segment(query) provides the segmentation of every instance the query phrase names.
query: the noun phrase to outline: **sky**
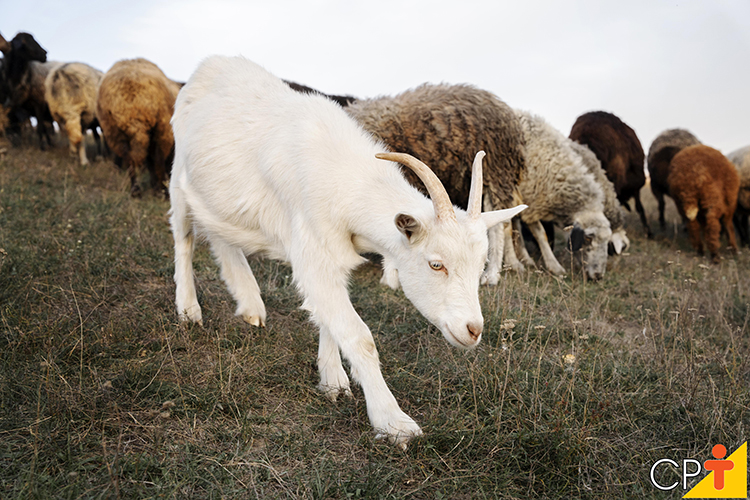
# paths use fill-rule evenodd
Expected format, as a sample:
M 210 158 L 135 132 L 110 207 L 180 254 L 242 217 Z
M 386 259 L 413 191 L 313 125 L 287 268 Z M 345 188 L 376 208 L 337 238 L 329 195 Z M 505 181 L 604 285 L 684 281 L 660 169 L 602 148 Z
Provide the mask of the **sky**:
M 327 93 L 371 97 L 396 94 L 423 83 L 468 83 L 492 92 L 512 107 L 527 110 L 541 116 L 566 136 L 578 115 L 600 109 L 614 113 L 635 130 L 645 150 L 662 130 L 679 127 L 688 129 L 704 143 L 727 153 L 750 143 L 750 0 L 571 0 L 381 0 L 367 2 L 348 0 L 147 0 L 109 1 L 0 0 L 0 32 L 8 41 L 19 31 L 30 32 L 48 52 L 48 60 L 84 62 L 103 71 L 122 58 L 145 57 L 158 65 L 170 78 L 185 82 L 201 60 L 211 54 L 244 55 L 282 78 L 302 83 Z

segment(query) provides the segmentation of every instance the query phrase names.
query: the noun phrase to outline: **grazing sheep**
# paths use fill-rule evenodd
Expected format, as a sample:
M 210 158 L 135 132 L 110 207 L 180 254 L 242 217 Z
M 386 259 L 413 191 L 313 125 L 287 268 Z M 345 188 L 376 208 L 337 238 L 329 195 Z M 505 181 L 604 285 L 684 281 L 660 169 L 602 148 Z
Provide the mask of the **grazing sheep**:
M 484 210 L 508 208 L 519 203 L 521 199 L 517 187 L 524 170 L 524 154 L 523 135 L 519 122 L 512 109 L 492 93 L 467 85 L 425 84 L 392 97 L 380 97 L 372 99 L 359 99 L 344 109 L 366 129 L 395 151 L 401 151 L 417 157 L 429 164 L 445 186 L 453 202 L 460 207 L 466 207 L 471 177 L 468 167 L 475 151 L 486 150 L 484 185 L 485 193 Z M 480 282 L 493 285 L 498 283 L 504 258 L 516 270 L 524 269 L 513 248 L 511 224 L 490 231 L 488 263 Z M 394 288 L 398 288 L 398 278 L 385 259 L 383 282 Z M 419 180 L 412 172 L 404 170 L 404 174 L 411 183 L 419 188 Z
M 740 236 L 740 239 L 743 245 L 750 246 L 750 229 L 748 226 L 748 222 L 750 214 L 750 145 L 727 154 L 728 159 L 733 162 L 737 169 L 740 179 L 740 185 L 734 219 L 734 223 Z
M 102 78 L 97 93 L 96 112 L 106 143 L 113 152 L 122 159 L 131 179 L 131 196 L 140 196 L 141 189 L 136 177 L 139 170 L 145 163 L 149 170 L 152 188 L 162 190 L 167 195 L 166 185 L 171 167 L 171 156 L 174 145 L 173 133 L 170 124 L 176 97 L 182 85 L 171 80 L 153 63 L 143 58 L 117 61 Z
M 641 144 L 633 130 L 613 114 L 601 111 L 596 111 L 583 114 L 578 117 L 570 132 L 570 139 L 585 145 L 597 156 L 609 180 L 613 183 L 620 203 L 630 211 L 629 200 L 634 197 L 636 210 L 639 214 L 649 239 L 652 235 L 640 198 L 640 189 L 645 185 L 644 154 Z
M 19 33 L 6 45 L 4 70 L 9 94 L 6 104 L 10 109 L 10 114 L 15 118 L 16 122 L 23 122 L 30 116 L 35 117 L 37 121 L 37 131 L 41 149 L 45 149 L 45 141 L 51 146 L 51 137 L 54 130 L 52 124 L 52 118 L 44 96 L 45 90 L 44 82 L 49 72 L 62 63 L 56 62 L 47 62 L 46 52 L 29 33 Z
M 405 448 L 407 441 L 423 432 L 401 409 L 383 379 L 372 334 L 350 303 L 347 287 L 352 270 L 363 262 L 361 252 L 381 253 L 397 267 L 405 294 L 454 347 L 469 348 L 480 342 L 483 323 L 477 289 L 487 250 L 487 228 L 510 218 L 524 208 L 481 214 L 481 152 L 476 157 L 468 213 L 454 208 L 442 184 L 426 165 L 405 154 L 377 154 L 385 149 L 351 119 L 339 105 L 321 96 L 295 92 L 280 80 L 245 58 L 212 56 L 203 61 L 178 96 L 172 121 L 176 144 L 173 176 L 170 184 L 172 229 L 175 242 L 176 309 L 182 319 L 200 323 L 202 317 L 193 280 L 192 261 L 194 235 L 206 236 L 221 267 L 222 276 L 237 303 L 237 314 L 252 325 L 264 325 L 267 313 L 245 254 L 261 253 L 291 262 L 295 282 L 304 299 L 303 306 L 320 329 L 319 355 L 320 389 L 332 400 L 341 392 L 351 394 L 339 351 L 350 361 L 352 377 L 362 386 L 371 423 L 379 435 Z M 395 164 L 396 160 L 417 171 L 432 197 L 432 202 L 407 183 Z
M 610 243 L 612 251 L 619 256 L 630 244 L 624 225 L 624 215 L 612 182 L 607 178 L 599 160 L 593 152 L 586 146 L 572 140 L 568 140 L 568 145 L 580 156 L 588 170 L 594 177 L 597 182 L 602 188 L 604 196 L 603 208 L 605 216 L 609 222 L 612 233 Z
M 355 102 L 358 99 L 349 95 L 333 95 L 325 94 L 308 86 L 285 80 L 283 80 L 289 87 L 298 92 L 315 94 L 324 96 L 336 102 L 343 107 L 345 107 Z
M 553 274 L 560 275 L 565 271 L 553 254 L 541 221 L 550 221 L 562 227 L 573 226 L 571 237 L 572 249 L 576 251 L 583 248 L 585 269 L 590 279 L 600 279 L 605 273 L 610 239 L 612 235 L 610 224 L 603 212 L 604 193 L 601 186 L 589 171 L 581 156 L 570 146 L 572 142 L 539 117 L 527 112 L 516 110 L 516 114 L 520 121 L 525 139 L 526 171 L 518 186 L 523 202 L 529 206 L 519 217 L 526 223 L 538 243 L 546 266 Z
M 662 132 L 652 143 L 649 149 L 647 160 L 651 190 L 658 202 L 660 228 L 665 229 L 665 220 L 664 216 L 665 206 L 664 196 L 669 195 L 667 179 L 669 175 L 671 160 L 677 153 L 686 147 L 702 143 L 689 131 L 682 129 L 670 129 Z
M 690 242 L 700 255 L 704 255 L 701 237 L 701 231 L 714 263 L 719 261 L 718 252 L 720 245 L 720 232 L 722 222 L 727 233 L 730 248 L 736 252 L 737 248 L 732 219 L 736 206 L 740 181 L 735 167 L 726 157 L 717 150 L 704 145 L 694 145 L 683 149 L 673 157 L 667 181 L 670 193 L 680 213 L 687 221 Z
M 78 156 L 81 165 L 89 164 L 85 149 L 84 135 L 87 129 L 92 129 L 98 147 L 100 148 L 99 135 L 96 130 L 98 123 L 96 116 L 96 99 L 97 87 L 103 75 L 102 72 L 82 63 L 68 63 L 60 66 L 51 71 L 45 80 L 45 98 L 53 118 L 67 133 L 71 156 Z

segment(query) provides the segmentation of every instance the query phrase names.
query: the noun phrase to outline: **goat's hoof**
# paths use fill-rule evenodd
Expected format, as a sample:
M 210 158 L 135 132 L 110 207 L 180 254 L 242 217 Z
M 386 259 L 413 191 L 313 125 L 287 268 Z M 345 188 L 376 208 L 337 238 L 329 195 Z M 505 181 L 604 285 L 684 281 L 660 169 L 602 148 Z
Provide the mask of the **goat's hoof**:
M 258 327 L 264 327 L 266 326 L 265 322 L 260 316 L 256 315 L 243 315 L 242 318 L 245 322 L 253 326 Z
M 346 398 L 353 398 L 353 395 L 349 387 L 344 387 L 322 386 L 319 385 L 318 388 L 323 393 L 326 398 L 332 402 L 337 402 L 339 394 L 343 394 Z
M 412 420 L 408 417 L 407 417 L 410 422 L 400 422 L 398 426 L 402 429 L 397 430 L 392 427 L 386 432 L 381 430 L 376 433 L 375 440 L 386 440 L 391 444 L 396 446 L 403 451 L 407 451 L 408 444 L 412 439 L 423 435 L 421 428 Z

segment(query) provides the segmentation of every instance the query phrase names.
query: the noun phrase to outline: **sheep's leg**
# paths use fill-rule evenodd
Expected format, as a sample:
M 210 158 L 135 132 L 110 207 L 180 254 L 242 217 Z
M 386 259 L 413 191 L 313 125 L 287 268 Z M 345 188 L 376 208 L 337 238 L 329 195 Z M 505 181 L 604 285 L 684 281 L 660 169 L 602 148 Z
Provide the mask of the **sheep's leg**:
M 501 273 L 505 247 L 504 232 L 505 223 L 501 223 L 496 225 L 488 230 L 488 257 L 485 269 L 480 279 L 480 283 L 492 286 L 498 285 Z M 483 201 L 483 209 L 488 212 L 493 210 L 489 197 L 485 194 Z
M 100 134 L 99 134 L 97 129 L 97 125 L 95 123 L 90 126 L 90 127 L 96 146 L 97 152 L 97 156 L 101 156 L 103 155 L 102 148 L 102 143 Z
M 187 203 L 181 190 L 174 188 L 171 204 L 171 216 L 170 220 L 175 244 L 175 271 L 174 278 L 176 286 L 176 307 L 180 321 L 190 321 L 202 324 L 202 318 L 201 309 L 198 303 L 193 274 L 192 262 L 194 247 L 194 235 L 192 229 L 192 224 L 189 219 Z
M 657 200 L 658 206 L 658 210 L 659 214 L 658 219 L 661 229 L 664 230 L 666 225 L 665 218 L 665 201 L 664 194 L 660 191 L 653 188 L 652 185 L 652 191 L 655 196 Z
M 211 241 L 211 246 L 214 256 L 221 268 L 221 276 L 237 304 L 235 315 L 241 316 L 244 321 L 253 326 L 265 326 L 266 310 L 260 294 L 260 289 L 244 254 L 240 248 L 229 245 L 215 237 Z
M 640 217 L 642 223 L 646 230 L 647 236 L 648 238 L 652 238 L 653 234 L 648 223 L 645 213 L 644 209 L 641 202 L 639 193 L 637 191 L 634 196 L 635 202 L 635 207 Z
M 63 126 L 68 137 L 69 145 L 69 152 L 72 157 L 78 157 L 81 167 L 89 164 L 86 154 L 80 120 L 80 116 L 63 116 L 64 123 Z
M 729 247 L 734 253 L 738 253 L 738 248 L 735 233 L 733 221 L 733 213 L 725 213 L 723 217 L 723 224 L 726 231 L 729 243 Z
M 740 237 L 740 241 L 743 246 L 750 246 L 750 233 L 749 229 L 748 224 L 750 217 L 747 213 L 739 213 L 740 211 L 736 209 L 733 222 L 738 232 Z
M 536 266 L 535 262 L 530 256 L 526 247 L 522 233 L 521 218 L 515 217 L 512 222 L 514 231 L 513 234 L 514 242 L 518 251 L 518 254 L 521 262 L 527 266 L 534 267 Z
M 349 379 L 343 367 L 338 346 L 328 330 L 326 326 L 320 325 L 320 331 L 319 348 L 317 360 L 320 378 L 318 389 L 325 394 L 328 399 L 335 402 L 339 394 L 342 392 L 348 397 L 352 396 Z
M 528 224 L 528 226 L 539 246 L 545 265 L 550 272 L 556 275 L 560 275 L 565 274 L 565 270 L 556 258 L 551 248 L 544 228 L 541 222 L 538 221 Z
M 711 208 L 706 213 L 705 218 L 704 235 L 709 253 L 714 263 L 719 263 L 719 258 L 718 253 L 721 245 L 720 242 L 721 224 L 719 215 L 716 209 Z
M 351 255 L 345 255 L 339 250 L 336 254 L 336 258 L 318 254 L 313 262 L 307 255 L 315 254 L 308 247 L 293 249 L 290 258 L 297 283 L 305 298 L 304 307 L 310 311 L 313 320 L 321 329 L 321 353 L 331 355 L 331 338 L 351 365 L 351 375 L 354 381 L 361 385 L 366 399 L 369 419 L 377 434 L 376 438 L 386 438 L 405 449 L 408 440 L 423 433 L 418 425 L 401 410 L 395 398 L 387 386 L 380 370 L 379 356 L 369 329 L 356 312 L 349 298 L 347 287 L 350 266 L 333 266 L 343 260 L 349 260 L 353 263 L 361 260 L 352 249 Z M 300 239 L 307 242 L 315 241 L 315 236 Z
M 141 189 L 137 177 L 138 171 L 145 162 L 148 154 L 149 139 L 149 135 L 144 129 L 139 129 L 134 132 L 129 142 L 129 150 L 123 158 L 124 162 L 127 167 L 129 176 L 131 181 L 131 196 L 136 197 L 140 197 L 141 193 Z
M 509 265 L 513 270 L 519 273 L 523 272 L 525 269 L 523 264 L 518 259 L 514 246 L 513 239 L 514 239 L 513 232 L 513 228 L 511 223 L 506 223 L 503 228 L 504 250 L 504 257 L 505 263 Z
M 687 222 L 687 227 L 689 238 L 690 243 L 695 249 L 699 255 L 703 255 L 703 247 L 701 235 L 701 227 L 696 217 L 691 220 L 689 219 Z

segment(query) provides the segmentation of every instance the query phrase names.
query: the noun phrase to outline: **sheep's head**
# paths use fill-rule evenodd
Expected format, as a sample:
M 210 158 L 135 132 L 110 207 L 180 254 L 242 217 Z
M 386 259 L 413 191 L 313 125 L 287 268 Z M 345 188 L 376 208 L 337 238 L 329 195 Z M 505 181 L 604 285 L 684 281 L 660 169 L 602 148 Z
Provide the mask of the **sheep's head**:
M 9 45 L 10 49 L 5 52 L 8 65 L 7 72 L 7 77 L 13 85 L 17 85 L 20 81 L 30 61 L 46 62 L 46 50 L 41 47 L 30 33 L 19 32 L 11 41 Z
M 394 223 L 402 235 L 400 248 L 392 255 L 403 292 L 423 315 L 438 328 L 449 343 L 460 348 L 471 348 L 480 343 L 483 321 L 478 295 L 479 280 L 487 257 L 488 244 L 487 229 L 499 223 L 509 220 L 527 207 L 523 205 L 510 209 L 481 213 L 482 177 L 481 169 L 484 152 L 479 151 L 474 161 L 468 211 L 454 208 L 444 187 L 435 174 L 425 165 L 409 155 L 392 153 L 378 155 L 379 158 L 399 162 L 414 170 L 424 183 L 433 202 L 434 214 L 427 217 L 400 213 L 395 218 Z
M 608 247 L 612 234 L 609 222 L 602 212 L 592 211 L 577 214 L 570 236 L 570 249 L 575 252 L 582 251 L 583 265 L 589 278 L 595 280 L 601 279 L 605 274 L 608 255 Z

